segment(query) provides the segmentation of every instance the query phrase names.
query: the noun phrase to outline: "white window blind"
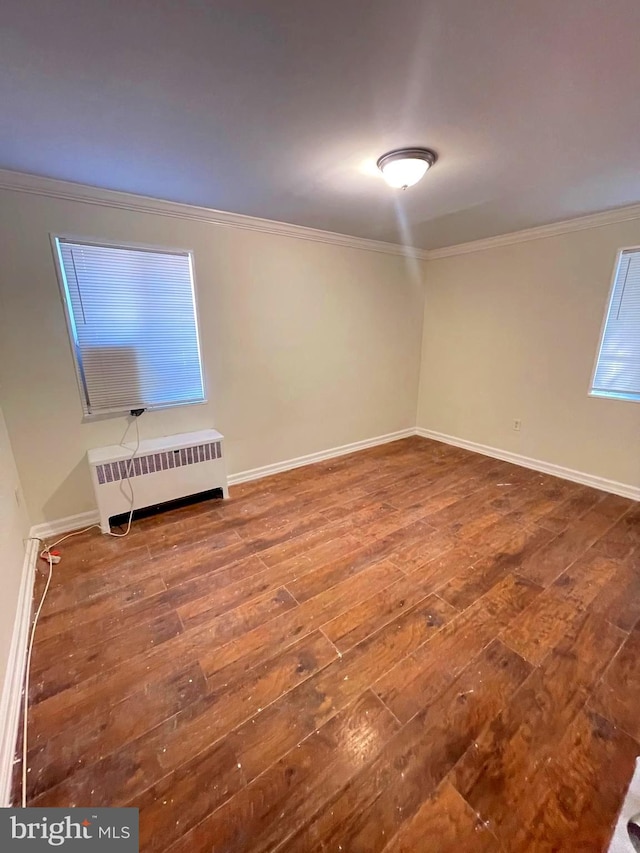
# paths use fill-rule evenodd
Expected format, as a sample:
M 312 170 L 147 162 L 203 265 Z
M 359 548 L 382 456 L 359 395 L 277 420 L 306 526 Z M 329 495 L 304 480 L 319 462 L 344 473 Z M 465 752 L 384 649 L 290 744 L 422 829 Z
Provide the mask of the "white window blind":
M 621 251 L 619 258 L 601 339 L 592 385 L 591 393 L 595 395 L 636 401 L 640 401 L 640 249 Z
M 205 399 L 199 346 L 191 255 L 187 252 L 158 251 L 122 246 L 99 245 L 57 237 L 54 241 L 57 255 L 58 267 L 83 403 L 86 414 L 114 413 L 141 408 L 154 408 L 199 402 Z

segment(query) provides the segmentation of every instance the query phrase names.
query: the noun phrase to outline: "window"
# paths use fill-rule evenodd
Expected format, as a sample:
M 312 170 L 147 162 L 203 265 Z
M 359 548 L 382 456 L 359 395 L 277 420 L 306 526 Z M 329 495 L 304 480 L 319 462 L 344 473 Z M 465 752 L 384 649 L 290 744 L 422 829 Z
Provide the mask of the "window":
M 628 249 L 620 252 L 601 338 L 591 389 L 593 395 L 640 402 L 640 249 Z
M 191 253 L 149 250 L 131 246 L 105 245 L 55 237 L 54 248 L 85 414 L 121 413 L 132 409 L 165 407 L 204 401 L 204 390 L 199 346 Z

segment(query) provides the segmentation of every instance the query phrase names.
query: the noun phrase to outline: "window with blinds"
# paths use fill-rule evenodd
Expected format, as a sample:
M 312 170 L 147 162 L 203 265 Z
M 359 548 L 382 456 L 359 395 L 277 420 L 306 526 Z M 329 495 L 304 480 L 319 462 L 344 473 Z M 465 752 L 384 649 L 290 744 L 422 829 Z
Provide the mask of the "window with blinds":
M 129 246 L 105 245 L 55 237 L 54 248 L 83 405 L 86 414 L 122 413 L 132 409 L 149 409 L 201 402 L 205 399 L 199 344 L 191 253 L 185 252 L 150 250 Z
M 620 253 L 603 328 L 591 389 L 593 395 L 640 402 L 640 249 L 628 249 Z

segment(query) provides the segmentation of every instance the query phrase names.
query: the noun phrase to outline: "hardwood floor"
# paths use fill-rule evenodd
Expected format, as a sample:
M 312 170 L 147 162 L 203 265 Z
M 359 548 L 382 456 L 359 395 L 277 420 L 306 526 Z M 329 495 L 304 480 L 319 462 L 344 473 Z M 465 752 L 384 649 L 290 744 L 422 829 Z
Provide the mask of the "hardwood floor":
M 605 848 L 640 749 L 640 504 L 416 437 L 234 488 L 227 503 L 213 501 L 135 523 L 130 536 L 117 541 L 93 531 L 66 541 L 38 632 L 32 671 L 28 781 L 30 805 L 139 806 L 142 851 L 407 853 L 411 851 L 601 851 Z

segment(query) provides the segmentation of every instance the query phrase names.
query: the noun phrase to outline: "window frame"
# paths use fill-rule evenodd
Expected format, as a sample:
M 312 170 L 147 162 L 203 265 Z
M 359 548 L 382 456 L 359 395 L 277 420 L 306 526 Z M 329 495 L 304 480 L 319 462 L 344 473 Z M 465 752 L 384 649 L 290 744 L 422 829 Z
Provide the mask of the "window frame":
M 106 239 L 66 232 L 50 232 L 49 237 L 58 283 L 58 288 L 64 314 L 71 356 L 74 368 L 82 412 L 82 422 L 93 422 L 127 415 L 132 409 L 124 409 L 120 411 L 92 413 L 89 409 L 89 396 L 83 369 L 75 323 L 71 307 L 71 300 L 65 271 L 58 247 L 58 240 L 89 244 L 93 246 L 144 251 L 160 253 L 186 255 L 189 260 L 194 304 L 196 336 L 203 392 L 202 400 L 155 405 L 147 407 L 144 411 L 156 411 L 194 405 L 203 405 L 208 403 L 208 387 L 202 348 L 202 337 L 200 325 L 200 311 L 195 266 L 194 250 L 181 247 Z
M 624 253 L 635 252 L 640 253 L 640 245 L 622 247 L 617 250 L 612 274 L 599 334 L 597 348 L 590 380 L 588 396 L 597 399 L 612 400 L 622 402 L 640 403 L 640 398 L 619 392 L 594 390 L 594 383 L 604 340 L 605 332 L 612 308 L 614 291 L 616 286 L 619 271 Z

